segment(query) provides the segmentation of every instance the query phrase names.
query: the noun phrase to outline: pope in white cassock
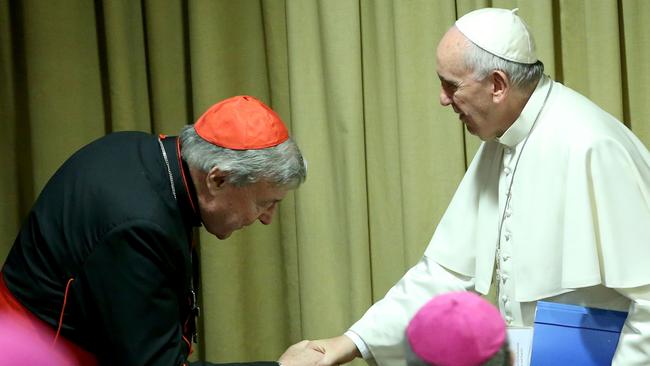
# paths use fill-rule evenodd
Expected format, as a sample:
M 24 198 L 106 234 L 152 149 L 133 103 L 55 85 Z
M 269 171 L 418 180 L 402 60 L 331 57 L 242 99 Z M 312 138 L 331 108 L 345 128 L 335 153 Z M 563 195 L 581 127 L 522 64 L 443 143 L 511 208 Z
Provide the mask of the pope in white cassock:
M 509 326 L 533 326 L 536 301 L 541 300 L 617 310 L 629 311 L 612 365 L 650 365 L 650 168 L 650 155 L 647 149 L 623 124 L 578 93 L 543 75 L 543 64 L 537 59 L 533 39 L 525 24 L 514 11 L 502 9 L 479 9 L 460 18 L 441 40 L 437 50 L 437 71 L 441 81 L 440 103 L 444 106 L 451 106 L 469 131 L 484 140 L 432 237 L 422 259 L 378 302 L 342 336 L 310 343 L 325 353 L 321 365 L 344 363 L 358 356 L 381 365 L 404 365 L 404 331 L 413 314 L 435 294 L 465 289 L 487 294 L 493 279 L 496 283 L 499 309 Z

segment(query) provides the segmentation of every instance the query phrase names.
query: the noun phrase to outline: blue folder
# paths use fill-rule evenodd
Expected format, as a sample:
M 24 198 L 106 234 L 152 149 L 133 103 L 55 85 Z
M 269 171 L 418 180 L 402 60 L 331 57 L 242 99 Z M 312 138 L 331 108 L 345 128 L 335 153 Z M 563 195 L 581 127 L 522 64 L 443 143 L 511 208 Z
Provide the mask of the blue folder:
M 578 366 L 601 366 L 610 365 L 617 346 L 620 333 L 627 316 L 626 312 L 615 311 L 539 301 L 537 305 L 535 320 L 531 360 L 530 366 L 561 366 L 565 365 Z

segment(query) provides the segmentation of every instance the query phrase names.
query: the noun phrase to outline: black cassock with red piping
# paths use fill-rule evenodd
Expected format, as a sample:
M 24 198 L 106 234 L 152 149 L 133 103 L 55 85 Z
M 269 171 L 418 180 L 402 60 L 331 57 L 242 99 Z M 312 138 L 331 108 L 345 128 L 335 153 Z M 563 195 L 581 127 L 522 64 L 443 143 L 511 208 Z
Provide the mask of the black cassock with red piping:
M 118 132 L 103 137 L 85 146 L 66 161 L 45 186 L 25 221 L 3 268 L 3 275 L 7 286 L 15 298 L 34 314 L 54 329 L 59 329 L 61 336 L 79 345 L 96 356 L 101 365 L 180 365 L 186 362 L 195 328 L 195 316 L 198 312 L 193 287 L 196 283 L 196 262 L 193 258 L 192 233 L 201 222 L 195 207 L 196 199 L 187 169 L 178 152 L 178 138 L 163 138 L 140 132 Z

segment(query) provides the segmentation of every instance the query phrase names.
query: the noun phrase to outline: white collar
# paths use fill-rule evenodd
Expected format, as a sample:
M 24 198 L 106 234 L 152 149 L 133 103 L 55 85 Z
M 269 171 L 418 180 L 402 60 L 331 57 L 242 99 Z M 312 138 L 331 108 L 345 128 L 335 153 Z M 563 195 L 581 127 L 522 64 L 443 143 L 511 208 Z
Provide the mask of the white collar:
M 524 107 L 520 115 L 510 127 L 506 131 L 502 136 L 495 139 L 498 142 L 509 147 L 513 147 L 523 141 L 530 132 L 540 111 L 543 107 L 547 94 L 552 82 L 550 78 L 544 75 L 540 80 L 535 90 Z

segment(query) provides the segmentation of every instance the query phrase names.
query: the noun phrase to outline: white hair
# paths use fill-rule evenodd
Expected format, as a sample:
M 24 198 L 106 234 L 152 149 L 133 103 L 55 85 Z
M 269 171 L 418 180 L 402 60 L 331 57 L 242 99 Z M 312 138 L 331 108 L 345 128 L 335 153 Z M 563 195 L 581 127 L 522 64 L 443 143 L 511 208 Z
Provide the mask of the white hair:
M 482 80 L 495 70 L 501 70 L 506 74 L 515 88 L 524 89 L 535 86 L 543 75 L 544 70 L 544 66 L 542 62 L 538 61 L 533 64 L 527 64 L 510 61 L 502 58 L 486 51 L 475 44 L 466 38 L 467 47 L 464 53 L 464 59 L 467 68 L 473 72 L 473 76 L 475 80 Z

